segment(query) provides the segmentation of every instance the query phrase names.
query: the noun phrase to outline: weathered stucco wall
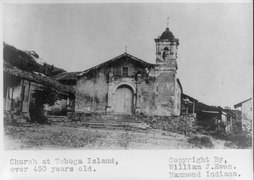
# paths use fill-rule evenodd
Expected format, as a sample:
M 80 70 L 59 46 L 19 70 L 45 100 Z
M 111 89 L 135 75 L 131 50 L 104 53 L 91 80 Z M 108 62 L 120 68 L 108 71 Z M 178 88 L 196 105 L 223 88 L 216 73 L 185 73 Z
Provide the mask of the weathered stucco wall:
M 181 98 L 182 90 L 179 83 L 176 81 L 175 84 L 176 82 L 175 97 L 175 105 L 173 115 L 176 116 L 180 116 L 181 112 Z
M 155 78 L 154 83 L 150 84 L 149 83 L 149 87 L 144 87 L 143 89 L 145 92 L 147 88 L 149 92 L 147 98 L 148 96 L 148 102 L 150 102 L 151 106 L 147 107 L 149 106 L 143 105 L 143 109 L 140 111 L 144 110 L 145 113 L 151 115 L 161 115 L 170 116 L 175 115 L 175 90 L 176 92 L 175 85 L 175 72 L 173 71 L 159 71 L 155 73 L 154 80 Z
M 180 114 L 181 90 L 181 89 L 177 82 L 176 83 L 175 72 L 173 71 L 169 71 L 167 72 L 160 72 L 154 76 L 146 77 L 144 77 L 140 79 L 138 84 L 137 85 L 137 111 L 148 115 L 154 115 L 179 116 Z
M 126 61 L 123 59 L 119 60 L 121 61 L 116 62 L 110 66 L 109 67 L 111 70 L 114 76 L 122 76 L 123 67 L 127 67 L 128 69 L 128 76 L 135 76 L 138 71 L 142 71 L 142 68 L 139 67 L 128 61 Z
M 253 118 L 252 111 L 252 99 L 243 103 L 241 108 L 242 114 L 242 129 L 246 131 L 251 131 L 252 129 Z
M 242 117 L 248 119 L 252 119 L 252 100 L 250 100 L 248 101 L 243 103 L 242 106 L 242 114 L 243 112 Z
M 149 115 L 152 115 L 155 110 L 156 110 L 157 98 L 158 93 L 157 95 L 155 84 L 155 78 L 151 77 L 146 77 L 139 80 L 139 84 L 137 86 L 137 113 L 141 113 Z
M 106 74 L 105 75 L 104 69 L 99 69 L 99 70 L 92 74 L 88 76 L 84 76 L 80 78 L 77 82 L 76 87 L 76 96 L 75 107 L 75 111 L 80 111 L 84 112 L 91 111 L 100 112 L 104 112 L 107 105 L 107 100 L 108 86 Z
M 129 86 L 133 90 L 134 94 L 133 98 L 133 113 L 136 108 L 136 80 L 137 74 L 144 76 L 148 76 L 145 68 L 141 64 L 134 62 L 127 58 L 123 57 L 117 61 L 98 68 L 98 69 L 93 70 L 77 80 L 76 88 L 76 92 L 75 111 L 88 112 L 90 111 L 95 112 L 114 112 L 115 97 L 115 93 L 118 87 L 125 84 Z M 123 70 L 124 66 L 128 68 L 128 75 L 123 75 Z
M 132 89 L 133 95 L 133 110 L 132 112 L 137 114 L 141 113 L 149 115 L 157 115 L 176 116 L 180 115 L 181 88 L 179 86 L 176 80 L 175 69 L 166 68 L 157 70 L 153 67 L 150 67 L 124 57 L 124 58 L 118 60 L 113 63 L 107 64 L 91 71 L 85 74 L 77 80 L 76 89 L 76 98 L 75 111 L 88 112 L 105 112 L 114 113 L 116 102 L 116 92 L 118 88 L 124 85 Z M 123 67 L 128 68 L 128 75 L 123 74 Z

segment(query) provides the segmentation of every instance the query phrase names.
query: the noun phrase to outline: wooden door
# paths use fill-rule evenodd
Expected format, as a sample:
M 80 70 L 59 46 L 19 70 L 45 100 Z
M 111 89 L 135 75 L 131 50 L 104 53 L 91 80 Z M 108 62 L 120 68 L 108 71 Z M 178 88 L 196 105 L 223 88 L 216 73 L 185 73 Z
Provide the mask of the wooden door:
M 133 93 L 132 89 L 127 86 L 122 86 L 118 88 L 115 95 L 115 105 L 114 112 L 119 113 L 131 114 L 132 113 L 133 103 Z

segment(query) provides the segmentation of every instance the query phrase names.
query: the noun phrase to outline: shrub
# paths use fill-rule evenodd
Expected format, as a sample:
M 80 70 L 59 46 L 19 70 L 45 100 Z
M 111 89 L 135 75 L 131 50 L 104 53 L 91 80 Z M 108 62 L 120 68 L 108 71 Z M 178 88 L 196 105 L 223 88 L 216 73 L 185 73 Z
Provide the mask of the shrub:
M 240 134 L 235 134 L 229 137 L 229 141 L 231 142 L 228 143 L 223 144 L 228 147 L 231 147 L 238 146 L 236 147 L 241 149 L 250 148 L 252 145 L 252 136 L 246 132 L 242 131 L 244 132 L 238 133 Z
M 201 137 L 197 136 L 193 136 L 189 138 L 188 138 L 187 142 L 193 145 L 195 146 L 193 147 L 204 148 L 202 147 L 208 148 L 212 148 L 213 146 L 213 144 L 210 138 L 211 137 L 203 136 Z
M 148 124 L 153 128 L 158 129 L 162 129 L 162 130 L 174 132 L 186 135 L 190 135 L 193 129 L 193 125 L 191 121 L 189 116 L 172 117 L 166 116 L 143 116 L 139 115 L 138 117 L 136 114 L 137 119 L 139 119 L 144 122 Z
M 201 145 L 205 146 L 203 147 L 208 147 L 209 148 L 213 147 L 213 144 L 210 138 L 206 136 L 204 136 L 200 138 L 200 141 Z
M 31 122 L 38 122 L 44 124 L 48 123 L 47 119 L 44 114 L 45 110 L 44 109 L 44 104 L 46 104 L 53 105 L 58 98 L 58 94 L 49 87 L 44 87 L 41 89 L 37 89 L 34 94 L 35 103 L 34 104 L 30 103 L 30 109 L 29 107 Z

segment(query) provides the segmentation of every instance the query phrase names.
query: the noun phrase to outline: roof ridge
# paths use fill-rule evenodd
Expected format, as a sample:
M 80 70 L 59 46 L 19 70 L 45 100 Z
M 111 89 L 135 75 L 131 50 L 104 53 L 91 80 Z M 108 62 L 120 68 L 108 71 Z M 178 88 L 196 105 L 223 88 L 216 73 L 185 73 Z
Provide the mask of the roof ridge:
M 253 98 L 249 98 L 245 100 L 238 103 L 234 105 L 234 109 L 235 108 L 239 107 L 242 103 L 246 102 L 252 99 Z
M 135 60 L 141 63 L 144 63 L 152 66 L 156 64 L 149 63 L 134 56 L 126 52 L 122 54 L 119 54 L 121 55 L 115 57 L 111 59 L 101 63 L 97 65 L 83 71 L 79 74 L 76 76 L 81 76 L 88 72 L 101 66 L 113 61 L 125 56 L 130 57 Z

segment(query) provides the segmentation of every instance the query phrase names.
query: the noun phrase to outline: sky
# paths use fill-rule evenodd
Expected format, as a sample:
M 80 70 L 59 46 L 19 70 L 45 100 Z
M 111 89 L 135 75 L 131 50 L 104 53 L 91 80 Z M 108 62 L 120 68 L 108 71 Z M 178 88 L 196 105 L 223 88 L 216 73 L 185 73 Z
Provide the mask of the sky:
M 253 23 L 252 4 L 247 3 L 178 3 L 87 3 L 83 4 L 3 4 L 3 41 L 22 50 L 32 50 L 38 53 L 42 61 L 70 71 L 82 71 L 113 58 L 125 52 L 125 45 L 128 53 L 150 63 L 155 63 L 155 44 L 154 39 L 161 35 L 167 25 L 167 17 L 169 17 L 169 28 L 180 42 L 178 49 L 178 68 L 177 75 L 183 87 L 183 92 L 209 105 L 234 107 L 233 105 L 252 97 L 253 87 Z

